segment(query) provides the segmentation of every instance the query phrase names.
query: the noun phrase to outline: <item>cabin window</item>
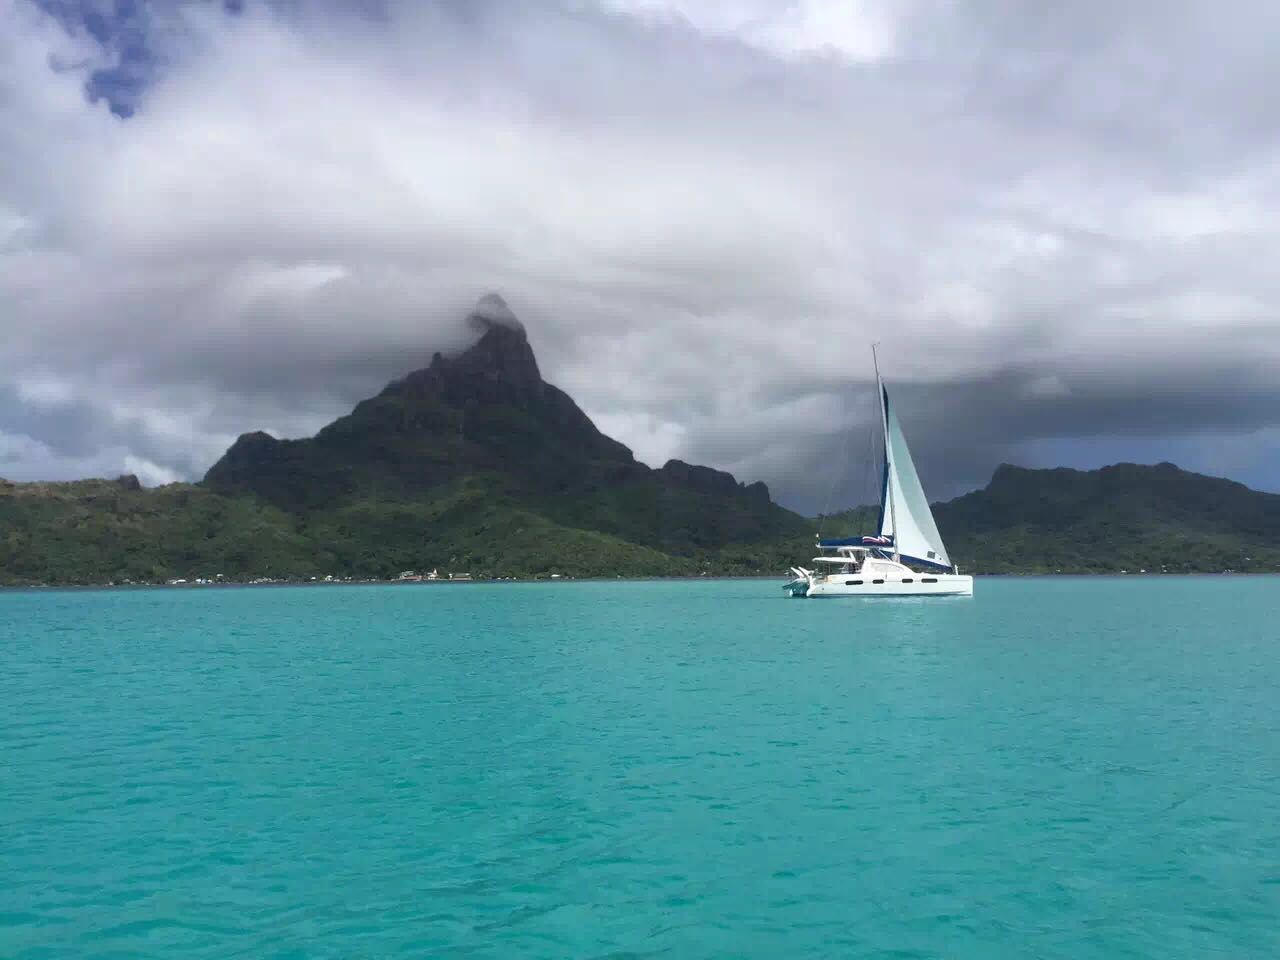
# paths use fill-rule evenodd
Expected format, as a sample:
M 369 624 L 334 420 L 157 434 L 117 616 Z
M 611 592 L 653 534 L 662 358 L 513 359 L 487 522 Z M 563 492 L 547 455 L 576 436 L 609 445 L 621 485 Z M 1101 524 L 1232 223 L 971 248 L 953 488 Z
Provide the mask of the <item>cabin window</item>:
M 852 586 L 857 586 L 863 584 L 863 580 L 848 580 L 845 585 Z
M 903 578 L 901 583 L 912 583 L 914 582 L 913 578 Z
M 883 584 L 885 580 L 881 579 L 874 579 L 876 580 L 872 580 L 873 584 Z
M 924 583 L 936 583 L 938 582 L 937 578 L 923 578 L 921 582 Z

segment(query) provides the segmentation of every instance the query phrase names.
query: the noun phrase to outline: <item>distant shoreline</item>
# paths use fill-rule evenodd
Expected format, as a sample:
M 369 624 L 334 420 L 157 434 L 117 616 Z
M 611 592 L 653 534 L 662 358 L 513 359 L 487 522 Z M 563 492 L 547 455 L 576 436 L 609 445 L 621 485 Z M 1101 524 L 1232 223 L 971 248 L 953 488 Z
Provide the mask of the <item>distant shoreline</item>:
M 257 588 L 390 587 L 490 585 L 514 586 L 535 584 L 556 585 L 575 583 L 627 583 L 773 581 L 783 584 L 788 578 L 787 574 L 761 575 L 619 577 L 575 577 L 506 579 L 434 580 L 369 580 L 238 582 L 167 584 L 148 583 L 116 584 L 0 584 L 0 593 L 68 591 L 122 591 L 167 590 L 192 591 Z M 1199 571 L 1172 573 L 1025 573 L 977 574 L 974 579 L 987 580 L 1059 579 L 1169 579 L 1243 577 L 1280 577 L 1280 571 L 1272 572 Z

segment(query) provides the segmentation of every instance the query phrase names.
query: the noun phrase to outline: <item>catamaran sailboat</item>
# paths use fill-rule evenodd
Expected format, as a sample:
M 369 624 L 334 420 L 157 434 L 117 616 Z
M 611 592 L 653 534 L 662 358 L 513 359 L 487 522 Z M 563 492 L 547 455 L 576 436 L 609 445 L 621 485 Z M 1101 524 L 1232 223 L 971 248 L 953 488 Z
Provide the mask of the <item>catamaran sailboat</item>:
M 973 595 L 973 577 L 961 574 L 950 561 L 918 477 L 900 425 L 882 381 L 873 347 L 883 435 L 883 471 L 878 529 L 877 535 L 817 541 L 821 555 L 812 559 L 816 568 L 792 567 L 795 578 L 784 586 L 789 596 L 812 598 L 844 596 L 922 596 Z

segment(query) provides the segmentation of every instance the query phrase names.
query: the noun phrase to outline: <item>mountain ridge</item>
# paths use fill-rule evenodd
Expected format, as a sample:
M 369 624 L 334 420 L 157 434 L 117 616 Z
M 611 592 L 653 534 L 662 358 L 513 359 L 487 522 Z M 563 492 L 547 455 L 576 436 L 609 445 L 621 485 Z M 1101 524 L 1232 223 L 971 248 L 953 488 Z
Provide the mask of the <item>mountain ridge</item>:
M 779 573 L 813 555 L 813 535 L 864 532 L 874 520 L 873 507 L 809 521 L 774 503 L 765 483 L 742 483 L 725 471 L 672 459 L 656 470 L 636 460 L 630 448 L 601 432 L 568 394 L 543 379 L 523 326 L 500 297 L 489 295 L 465 318 L 478 334 L 473 345 L 449 357 L 437 352 L 426 366 L 399 377 L 309 438 L 277 439 L 260 430 L 242 434 L 199 482 L 144 489 L 135 477 L 37 484 L 0 483 L 0 583 L 156 582 L 177 577 L 304 579 L 334 575 L 384 579 L 405 570 L 452 569 L 483 576 L 632 576 Z M 1232 481 L 1192 474 L 1171 465 L 1120 464 L 1090 472 L 1063 468 L 1041 470 L 1001 464 L 987 487 L 933 506 L 952 558 L 969 572 L 1106 572 L 1130 569 L 1211 570 L 1280 570 L 1280 495 L 1258 492 Z
M 435 354 L 428 366 L 398 378 L 308 439 L 275 440 L 260 432 L 242 435 L 207 473 L 201 485 L 226 496 L 253 495 L 289 513 L 334 509 L 363 498 L 415 503 L 458 484 L 481 481 L 497 495 L 563 525 L 598 531 L 680 556 L 737 542 L 761 541 L 798 530 L 802 519 L 773 503 L 764 483 L 742 484 L 726 472 L 673 459 L 656 470 L 636 460 L 630 448 L 602 433 L 569 395 L 543 379 L 524 330 L 499 298 L 491 296 L 467 320 L 482 333 L 471 347 L 451 357 Z M 512 318 L 507 323 L 491 320 L 494 313 Z
M 465 488 L 419 512 L 391 504 L 299 519 L 253 496 L 225 496 L 193 483 L 145 488 L 127 474 L 119 478 L 37 483 L 0 482 L 0 584 L 146 582 L 227 572 L 234 580 L 261 576 L 294 580 L 333 574 L 385 579 L 404 569 L 454 568 L 483 576 L 534 576 L 557 572 L 581 576 L 677 576 L 778 573 L 812 555 L 816 532 L 828 536 L 869 531 L 879 508 L 862 507 L 802 522 L 802 531 L 788 536 L 679 557 L 600 532 L 568 527 L 521 509 L 475 511 L 488 496 L 470 497 Z M 1273 572 L 1280 570 L 1280 494 L 1257 491 L 1235 481 L 1188 472 L 1173 465 L 1118 464 L 1096 470 L 1013 467 L 984 488 L 932 506 L 954 561 L 972 573 Z M 435 531 L 452 526 L 445 555 L 405 554 L 381 548 L 381 533 L 408 520 Z M 1241 495 L 1247 503 L 1220 505 L 1194 516 L 1172 511 L 1153 520 L 1132 506 L 1136 496 L 1149 508 L 1168 498 L 1149 483 L 1154 478 L 1177 484 L 1173 499 L 1202 503 L 1205 491 Z M 365 561 L 346 564 L 326 545 L 330 530 L 345 518 L 371 523 L 373 545 Z M 1037 514 L 1056 495 L 1055 480 L 1076 486 L 1077 512 Z M 506 545 L 504 561 L 478 547 L 466 525 L 475 524 L 482 540 L 497 537 Z M 996 523 L 989 516 L 1010 506 L 1010 478 L 1022 486 L 1019 509 Z M 1116 478 L 1128 480 L 1118 497 L 1093 495 L 1112 488 Z
M 1168 569 L 1171 573 L 1234 570 L 1271 571 L 1280 569 L 1280 494 L 1256 491 L 1236 481 L 1187 471 L 1167 462 L 1149 465 L 1122 462 L 1092 470 L 1065 467 L 1029 468 L 1005 463 L 997 466 L 987 487 L 930 505 L 953 560 L 964 567 L 985 573 L 1110 572 Z M 869 532 L 879 508 L 859 507 L 822 519 L 826 527 L 843 522 Z

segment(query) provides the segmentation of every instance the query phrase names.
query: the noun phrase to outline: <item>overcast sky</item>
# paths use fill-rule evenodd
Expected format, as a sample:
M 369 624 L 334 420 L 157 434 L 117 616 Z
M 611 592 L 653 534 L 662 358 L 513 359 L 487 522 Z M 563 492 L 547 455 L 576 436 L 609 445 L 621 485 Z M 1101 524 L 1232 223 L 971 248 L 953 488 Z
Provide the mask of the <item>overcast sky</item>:
M 768 482 L 777 500 L 807 512 L 863 501 L 873 340 L 931 497 L 944 498 L 985 483 L 996 463 L 1081 466 L 1162 460 L 1280 490 L 1280 57 L 1280 5 L 1266 0 L 1080 0 L 1066 5 L 1000 0 L 303 0 L 167 3 L 156 0 L 0 0 L 0 477 L 49 480 L 136 471 L 147 484 L 200 476 L 241 431 L 306 436 L 396 376 L 465 341 L 464 314 L 482 293 L 499 291 L 525 323 L 545 377 L 568 391 L 601 426 L 654 466 L 674 456 Z

